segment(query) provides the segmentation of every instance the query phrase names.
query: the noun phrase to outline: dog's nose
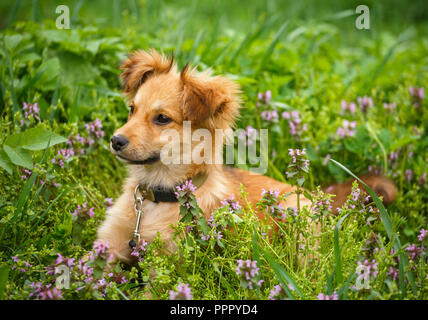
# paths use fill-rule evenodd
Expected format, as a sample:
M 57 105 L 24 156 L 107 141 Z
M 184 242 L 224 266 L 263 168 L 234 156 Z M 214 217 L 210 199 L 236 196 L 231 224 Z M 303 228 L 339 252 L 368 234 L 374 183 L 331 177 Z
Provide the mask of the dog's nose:
M 116 151 L 120 151 L 127 146 L 129 142 L 124 136 L 120 135 L 114 135 L 111 139 L 112 148 Z

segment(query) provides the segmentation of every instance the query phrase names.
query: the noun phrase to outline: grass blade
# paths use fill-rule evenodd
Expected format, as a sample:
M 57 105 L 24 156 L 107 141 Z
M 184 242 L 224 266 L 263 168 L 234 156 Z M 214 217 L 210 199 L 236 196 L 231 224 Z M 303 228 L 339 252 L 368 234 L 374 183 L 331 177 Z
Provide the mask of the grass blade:
M 253 243 L 253 244 L 257 251 L 262 253 L 264 258 L 266 259 L 274 271 L 277 279 L 281 284 L 284 290 L 287 294 L 290 299 L 295 299 L 295 298 L 291 290 L 289 289 L 288 284 L 290 284 L 293 286 L 294 290 L 300 297 L 304 299 L 304 296 L 299 288 L 295 282 L 292 278 L 280 264 L 269 254 L 262 248 L 260 247 L 258 243 Z
M 80 86 L 78 86 L 75 91 L 73 102 L 71 107 L 69 119 L 69 123 L 72 123 L 77 122 L 78 118 L 79 110 Z
M 213 64 L 213 65 L 217 65 L 221 63 L 220 62 L 223 57 L 223 56 L 227 50 L 233 42 L 233 39 L 231 40 L 226 44 L 218 55 L 216 59 Z
M 9 266 L 5 265 L 4 265 L 0 267 L 0 300 L 2 300 L 4 296 L 5 288 L 6 290 L 6 285 L 8 281 L 9 270 Z
M 231 63 L 236 59 L 243 49 L 248 48 L 262 33 L 265 30 L 276 20 L 276 17 L 272 17 L 260 25 L 260 27 L 253 32 L 252 32 L 251 28 L 250 30 L 246 35 L 242 42 L 240 44 L 237 50 L 233 53 L 229 63 Z
M 32 225 L 30 229 L 30 232 L 34 230 L 36 227 L 43 219 L 46 214 L 50 209 L 61 197 L 65 195 L 71 190 L 75 188 L 78 184 L 75 184 L 65 189 L 56 197 L 50 202 L 47 208 L 43 211 L 41 215 L 38 216 L 37 219 Z
M 8 71 L 9 71 L 10 83 L 11 94 L 12 104 L 12 110 L 10 118 L 13 123 L 13 113 L 17 112 L 19 109 L 15 90 L 13 73 L 13 69 L 10 56 L 7 48 L 5 43 L 3 42 L 4 51 L 6 56 Z
M 17 12 L 18 12 L 21 1 L 22 0 L 17 0 L 10 14 L 10 17 L 8 23 L 7 28 L 10 28 L 14 22 L 16 17 Z
M 336 285 L 342 284 L 343 280 L 342 270 L 340 254 L 341 250 L 339 244 L 339 229 L 344 220 L 346 219 L 349 214 L 348 212 L 346 215 L 345 215 L 340 219 L 335 227 L 334 234 L 334 242 L 335 262 L 335 275 Z
M 282 25 L 275 35 L 273 39 L 261 60 L 259 67 L 259 71 L 262 70 L 263 66 L 266 65 L 268 59 L 269 59 L 273 52 L 276 45 L 279 41 L 282 34 L 288 25 L 290 23 L 287 21 Z
M 200 30 L 197 35 L 195 39 L 191 50 L 188 57 L 188 61 L 192 61 L 196 64 L 198 61 L 196 60 L 195 62 L 195 59 L 196 51 L 199 46 L 202 39 L 203 33 L 204 35 L 204 30 Z

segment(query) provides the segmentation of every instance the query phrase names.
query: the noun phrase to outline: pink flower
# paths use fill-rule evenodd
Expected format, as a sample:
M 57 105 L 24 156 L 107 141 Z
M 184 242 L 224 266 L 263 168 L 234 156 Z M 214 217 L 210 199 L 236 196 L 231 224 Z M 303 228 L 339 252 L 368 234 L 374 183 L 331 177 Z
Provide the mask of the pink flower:
M 421 185 L 424 185 L 426 182 L 427 173 L 425 171 L 422 176 L 418 179 L 418 183 Z
M 192 295 L 191 290 L 189 286 L 189 284 L 184 284 L 180 282 L 176 288 L 177 291 L 170 290 L 170 300 L 190 300 L 192 299 Z
M 340 127 L 338 128 L 336 133 L 339 138 L 342 139 L 346 137 L 351 137 L 355 135 L 356 131 L 355 132 L 356 125 L 356 121 L 349 122 L 348 120 L 343 120 L 343 127 Z
M 415 87 L 409 87 L 409 90 L 412 97 L 413 103 L 414 107 L 418 107 L 423 104 L 422 103 L 424 98 L 424 89 L 423 87 L 419 88 Z
M 392 113 L 396 108 L 396 103 L 394 102 L 392 103 L 384 103 L 384 109 Z
M 272 94 L 270 90 L 268 90 L 264 93 L 260 92 L 258 94 L 258 98 L 259 102 L 257 102 L 257 106 L 260 106 L 260 103 L 269 104 L 272 98 Z
M 264 281 L 262 280 L 258 280 L 257 282 L 256 276 L 259 275 L 259 269 L 257 266 L 257 261 L 245 260 L 239 259 L 238 261 L 237 259 L 238 265 L 235 269 L 236 272 L 240 279 L 242 284 L 243 284 L 250 289 L 253 289 L 253 285 L 259 286 L 259 288 Z
M 331 295 L 326 295 L 322 293 L 319 293 L 317 297 L 318 300 L 339 300 L 338 294 L 337 294 L 335 290 L 334 293 Z
M 373 107 L 373 103 L 372 98 L 365 96 L 363 97 L 359 97 L 357 98 L 360 108 L 361 111 L 365 113 L 367 112 L 369 108 Z
M 422 242 L 426 237 L 428 232 L 426 232 L 428 231 L 422 228 L 420 231 L 420 235 L 418 235 L 418 240 Z
M 24 105 L 23 109 L 24 113 L 24 117 L 27 119 L 31 116 L 36 119 L 40 121 L 39 113 L 40 109 L 37 102 L 32 105 L 25 102 L 24 101 Z M 23 122 L 21 122 L 21 127 L 23 124 Z
M 288 121 L 289 126 L 290 130 L 290 134 L 295 137 L 297 141 L 302 134 L 302 133 L 307 130 L 307 125 L 302 123 L 299 112 L 297 111 L 292 111 L 290 112 L 286 111 L 282 113 L 282 117 Z
M 355 102 L 350 102 L 349 105 L 346 101 L 342 100 L 341 103 L 341 110 L 342 108 L 341 114 L 343 115 L 348 109 L 351 114 L 354 114 L 356 109 L 356 105 Z

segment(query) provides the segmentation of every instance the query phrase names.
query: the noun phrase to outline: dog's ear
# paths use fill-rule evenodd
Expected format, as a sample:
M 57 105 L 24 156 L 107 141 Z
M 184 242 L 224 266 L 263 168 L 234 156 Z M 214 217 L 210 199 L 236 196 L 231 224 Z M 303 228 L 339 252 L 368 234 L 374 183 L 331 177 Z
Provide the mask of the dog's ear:
M 156 73 L 167 73 L 174 67 L 174 60 L 172 54 L 170 58 L 168 58 L 163 54 L 159 54 L 155 49 L 151 49 L 148 51 L 138 50 L 129 55 L 128 59 L 124 61 L 121 67 L 122 71 L 121 76 L 124 86 L 124 92 L 133 95 L 141 85 L 152 75 Z
M 180 77 L 183 88 L 183 111 L 184 119 L 196 122 L 202 122 L 208 120 L 222 120 L 227 122 L 227 127 L 233 122 L 238 113 L 239 105 L 239 86 L 228 78 L 219 76 L 211 77 L 206 73 L 195 75 L 195 69 L 190 70 L 189 65 L 186 65 L 180 73 Z M 215 127 L 219 128 L 221 124 L 217 123 Z

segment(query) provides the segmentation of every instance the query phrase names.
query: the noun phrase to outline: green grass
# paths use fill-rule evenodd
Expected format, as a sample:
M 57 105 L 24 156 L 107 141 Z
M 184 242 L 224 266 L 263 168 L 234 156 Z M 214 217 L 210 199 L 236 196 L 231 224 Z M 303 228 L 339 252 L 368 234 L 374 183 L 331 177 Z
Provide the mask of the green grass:
M 426 255 L 414 259 L 406 248 L 411 244 L 426 247 L 427 243 L 418 241 L 421 228 L 428 229 L 428 185 L 421 180 L 428 160 L 428 116 L 426 99 L 416 108 L 408 87 L 428 87 L 428 46 L 426 12 L 423 1 L 410 5 L 398 0 L 387 6 L 375 1 L 367 3 L 371 9 L 371 30 L 355 30 L 354 2 L 330 1 L 288 2 L 284 1 L 254 2 L 244 9 L 238 1 L 185 1 L 178 4 L 171 1 L 116 1 L 107 9 L 98 1 L 65 1 L 72 11 L 71 30 L 56 30 L 55 1 L 23 1 L 1 4 L 0 57 L 0 115 L 0 299 L 35 299 L 33 282 L 45 286 L 54 282 L 56 277 L 45 272 L 47 267 L 53 265 L 59 254 L 78 260 L 90 252 L 99 225 L 105 216 L 107 198 L 117 199 L 127 170 L 109 152 L 109 137 L 127 120 L 127 107 L 120 90 L 119 64 L 131 50 L 152 47 L 174 55 L 181 68 L 188 62 L 199 65 L 201 71 L 211 66 L 215 74 L 226 74 L 242 86 L 243 108 L 238 123 L 239 128 L 269 129 L 269 176 L 286 182 L 289 148 L 306 148 L 311 167 L 303 186 L 312 191 L 313 208 L 303 208 L 296 218 L 289 211 L 287 220 L 276 223 L 280 232 L 267 236 L 273 226 L 255 218 L 254 209 L 268 205 L 265 198 L 260 204 L 244 202 L 234 215 L 225 206 L 214 213 L 218 226 L 212 229 L 210 241 L 201 241 L 198 228 L 178 242 L 178 253 L 170 255 L 161 254 L 162 242 L 158 239 L 148 247 L 144 259 L 135 267 L 117 265 L 113 275 L 126 279 L 125 284 L 101 273 L 106 262 L 101 256 L 93 263 L 94 279 L 85 285 L 88 276 L 75 268 L 70 289 L 61 290 L 64 299 L 166 299 L 180 282 L 189 284 L 194 299 L 267 299 L 275 285 L 283 286 L 276 298 L 299 299 L 316 299 L 319 294 L 337 294 L 340 299 L 427 299 L 427 272 Z M 315 202 L 326 198 L 315 187 L 369 172 L 369 166 L 381 170 L 395 181 L 399 191 L 396 201 L 386 209 L 374 194 L 370 205 L 351 199 L 338 215 L 314 214 Z M 264 280 L 261 286 L 250 290 L 235 271 L 239 259 L 256 261 L 260 270 L 254 281 Z M 378 273 L 370 282 L 370 289 L 355 290 L 357 265 L 365 260 L 376 260 Z M 93 145 L 75 143 L 85 153 L 68 157 L 57 154 L 68 147 L 64 140 L 78 135 L 94 139 Z M 290 133 L 289 122 L 280 115 L 286 111 L 299 111 L 302 126 L 297 138 Z M 353 137 L 338 138 L 337 131 L 345 119 L 356 122 L 356 131 Z M 100 118 L 105 136 L 95 139 L 84 126 Z M 72 213 L 85 203 L 95 212 L 93 217 L 75 217 Z M 25 118 L 24 103 L 38 103 L 39 116 Z M 356 98 L 370 96 L 374 104 L 365 114 L 360 109 Z M 341 100 L 357 103 L 357 112 L 341 114 Z M 272 101 L 258 105 L 258 92 L 272 91 Z M 278 121 L 265 121 L 262 112 L 277 110 Z M 322 230 L 317 236 L 308 232 L 316 221 Z M 384 103 L 397 103 L 392 113 L 385 110 Z M 182 234 L 188 225 L 180 222 L 176 231 Z M 223 236 L 219 242 L 214 238 L 219 230 Z M 396 280 L 389 274 L 392 267 L 397 273 Z M 98 283 L 104 276 L 108 287 Z M 151 267 L 157 275 L 150 278 Z M 391 157 L 397 151 L 398 159 Z

